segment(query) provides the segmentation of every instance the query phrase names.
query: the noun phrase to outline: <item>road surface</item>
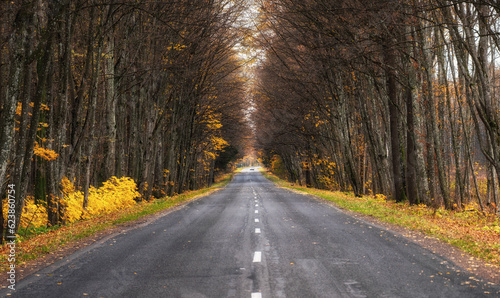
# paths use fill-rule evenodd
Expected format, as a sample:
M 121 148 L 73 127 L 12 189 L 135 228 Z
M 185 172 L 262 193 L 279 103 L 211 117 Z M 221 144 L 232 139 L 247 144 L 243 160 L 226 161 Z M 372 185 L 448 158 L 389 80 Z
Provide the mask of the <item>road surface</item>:
M 181 297 L 192 298 L 203 297 L 244 297 L 248 298 L 275 297 L 500 297 L 500 287 L 474 277 L 453 266 L 451 262 L 409 241 L 403 237 L 345 214 L 336 208 L 308 197 L 278 188 L 256 171 L 248 171 L 236 175 L 228 186 L 213 194 L 195 201 L 146 225 L 115 235 L 107 240 L 89 247 L 17 283 L 15 292 L 11 292 L 14 297 Z M 2 296 L 11 291 L 3 290 Z

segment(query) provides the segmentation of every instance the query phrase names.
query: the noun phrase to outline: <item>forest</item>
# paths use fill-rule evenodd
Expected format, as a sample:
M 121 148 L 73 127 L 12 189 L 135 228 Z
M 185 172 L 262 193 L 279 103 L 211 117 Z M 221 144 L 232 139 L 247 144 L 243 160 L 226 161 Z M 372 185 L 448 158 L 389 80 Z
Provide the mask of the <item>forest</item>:
M 276 175 L 306 187 L 352 192 L 357 196 L 381 195 L 393 201 L 459 211 L 475 208 L 484 213 L 499 213 L 500 171 L 500 73 L 497 66 L 500 52 L 500 6 L 496 0 L 337 0 L 173 0 L 151 1 L 119 0 L 20 0 L 0 2 L 0 208 L 0 236 L 14 236 L 21 225 L 57 226 L 129 206 L 138 201 L 164 197 L 210 186 L 220 174 L 256 158 Z M 7 209 L 15 210 L 15 227 L 7 225 Z
M 244 80 L 241 73 L 242 61 L 237 56 L 235 45 L 241 41 L 242 34 L 236 23 L 243 7 L 238 1 L 183 1 L 86 0 L 36 1 L 1 1 L 0 44 L 0 183 L 3 209 L 0 213 L 0 234 L 4 234 L 8 187 L 15 195 L 15 218 L 33 218 L 49 225 L 58 225 L 115 207 L 88 205 L 96 200 L 102 205 L 124 206 L 131 202 L 176 194 L 210 185 L 218 173 L 225 171 L 230 162 L 245 152 L 245 137 L 249 132 L 245 123 L 243 94 Z M 17 219 L 15 228 L 5 229 L 5 235 L 15 234 L 21 221 Z
M 256 42 L 262 49 L 266 58 L 257 70 L 259 80 L 253 89 L 254 93 L 256 136 L 262 162 L 279 175 L 303 186 L 352 192 L 357 196 L 381 194 L 395 201 L 453 210 L 477 209 L 484 213 L 499 212 L 500 131 L 499 104 L 500 4 L 494 0 L 460 1 L 431 0 L 333 1 L 319 0 L 301 1 L 279 0 L 263 2 Z

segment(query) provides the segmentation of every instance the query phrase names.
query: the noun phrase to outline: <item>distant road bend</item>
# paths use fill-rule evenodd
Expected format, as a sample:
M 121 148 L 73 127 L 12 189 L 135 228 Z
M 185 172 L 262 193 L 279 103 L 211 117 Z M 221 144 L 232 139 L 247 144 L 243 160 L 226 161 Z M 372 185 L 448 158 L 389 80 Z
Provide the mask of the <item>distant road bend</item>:
M 78 252 L 18 282 L 13 297 L 181 297 L 191 298 L 204 297 L 244 297 L 248 298 L 273 297 L 500 297 L 500 287 L 469 275 L 446 259 L 423 248 L 403 237 L 345 214 L 336 208 L 302 195 L 278 188 L 255 170 L 238 173 L 228 186 L 213 194 L 195 201 L 148 224 L 124 232 Z M 2 290 L 2 296 L 10 292 Z

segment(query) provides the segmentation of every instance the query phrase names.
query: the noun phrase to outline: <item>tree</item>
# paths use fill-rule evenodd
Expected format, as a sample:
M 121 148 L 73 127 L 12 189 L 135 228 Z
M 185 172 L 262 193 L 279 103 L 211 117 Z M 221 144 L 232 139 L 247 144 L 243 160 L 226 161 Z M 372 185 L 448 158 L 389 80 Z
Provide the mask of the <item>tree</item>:
M 85 193 L 81 206 L 85 211 L 91 186 L 98 186 L 113 176 L 131 176 L 138 184 L 144 200 L 210 185 L 216 175 L 215 162 L 223 150 L 242 146 L 237 134 L 247 134 L 242 104 L 234 100 L 240 96 L 244 80 L 237 74 L 242 62 L 236 58 L 234 45 L 241 40 L 242 34 L 235 25 L 243 8 L 243 1 L 147 1 L 81 0 L 75 1 L 65 0 L 47 3 L 22 1 L 1 4 L 2 10 L 10 10 L 12 14 L 2 14 L 2 45 L 9 45 L 1 49 L 2 74 L 10 73 L 0 80 L 1 99 L 0 148 L 0 185 L 16 183 L 16 216 L 21 219 L 24 199 L 33 196 L 38 204 L 46 206 L 48 225 L 64 224 L 65 214 L 63 179 Z M 235 153 L 225 158 L 238 158 Z

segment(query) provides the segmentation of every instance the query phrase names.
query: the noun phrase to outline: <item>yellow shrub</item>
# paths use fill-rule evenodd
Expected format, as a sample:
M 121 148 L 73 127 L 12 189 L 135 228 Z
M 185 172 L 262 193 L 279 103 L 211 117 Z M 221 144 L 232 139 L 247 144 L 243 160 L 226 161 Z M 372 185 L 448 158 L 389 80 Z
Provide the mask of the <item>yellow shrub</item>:
M 47 219 L 47 212 L 45 207 L 39 204 L 35 204 L 33 197 L 28 197 L 25 201 L 23 212 L 20 223 L 21 228 L 25 228 L 30 226 L 33 227 L 38 227 L 42 226 L 47 225 L 48 220 Z
M 33 197 L 29 196 L 24 200 L 24 207 L 19 226 L 21 228 L 34 227 L 38 227 L 43 226 L 47 224 L 47 212 L 44 206 L 39 204 L 35 204 Z M 8 204 L 7 200 L 4 200 L 3 207 L 4 218 L 7 218 Z
M 87 211 L 83 213 L 83 192 L 76 190 L 73 184 L 65 176 L 61 182 L 62 192 L 64 197 L 61 202 L 65 207 L 65 211 L 64 216 L 67 222 L 74 222 L 82 218 L 90 218 L 98 215 L 110 213 L 114 211 L 135 205 L 135 199 L 141 195 L 137 192 L 137 186 L 133 179 L 126 177 L 120 178 L 112 177 L 99 188 L 91 187 L 89 191 L 89 199 Z M 35 204 L 33 197 L 29 196 L 25 199 L 23 211 L 20 222 L 20 228 L 35 227 L 45 226 L 48 222 L 47 215 L 47 210 L 45 206 L 41 204 Z M 7 218 L 8 205 L 8 201 L 4 199 L 3 208 L 4 218 Z
M 323 187 L 329 190 L 337 190 L 340 188 L 338 184 L 332 176 L 323 175 L 319 175 L 318 177 L 318 181 L 323 185 Z
M 133 179 L 126 177 L 118 178 L 113 176 L 107 181 L 100 188 L 90 187 L 87 210 L 84 213 L 83 206 L 83 201 L 84 195 L 82 191 L 75 191 L 72 183 L 67 179 L 63 179 L 62 183 L 63 187 L 64 198 L 62 202 L 65 207 L 65 212 L 64 216 L 67 222 L 73 222 L 83 218 L 91 218 L 98 215 L 107 214 L 136 204 L 134 199 L 141 196 L 137 191 L 137 186 Z

